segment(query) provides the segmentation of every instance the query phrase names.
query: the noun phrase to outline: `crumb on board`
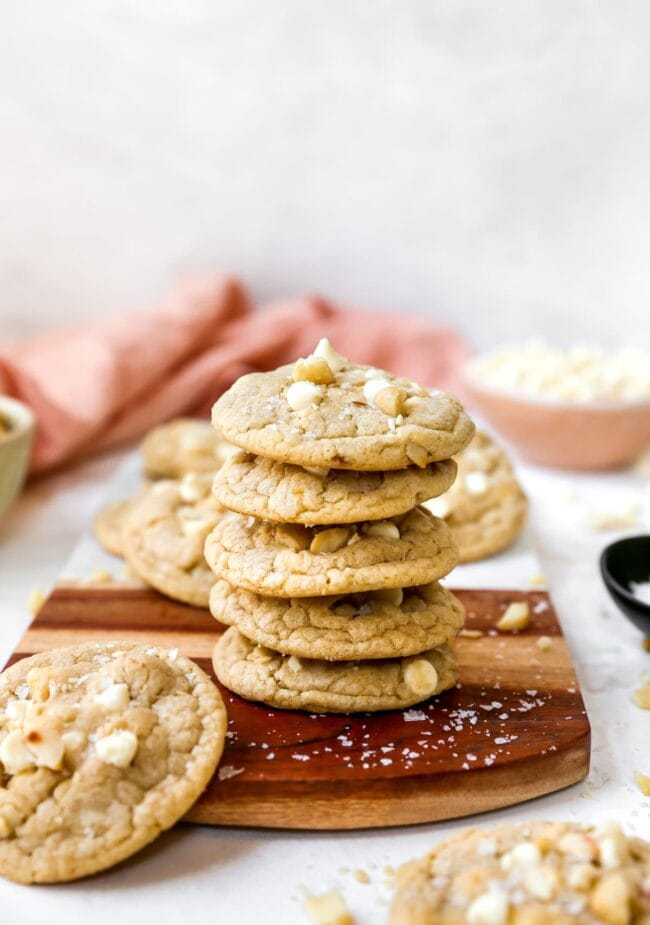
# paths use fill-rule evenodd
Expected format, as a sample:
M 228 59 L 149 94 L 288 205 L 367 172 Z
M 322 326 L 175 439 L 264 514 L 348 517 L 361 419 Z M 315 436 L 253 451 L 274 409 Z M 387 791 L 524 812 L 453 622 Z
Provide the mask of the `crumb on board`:
M 34 617 L 38 614 L 46 600 L 46 595 L 41 586 L 35 586 L 29 593 L 27 603 L 30 612 Z
M 459 636 L 467 638 L 479 638 L 483 636 L 484 632 L 479 629 L 474 629 L 462 628 L 458 634 Z
M 242 768 L 236 768 L 231 765 L 226 765 L 219 767 L 217 774 L 220 781 L 228 780 L 242 773 L 244 769 Z
M 584 519 L 585 526 L 590 530 L 595 532 L 622 529 L 633 527 L 637 524 L 639 505 L 636 499 L 625 500 L 621 499 L 614 503 L 597 507 L 593 506 L 588 508 L 585 512 Z
M 645 684 L 634 690 L 633 697 L 634 703 L 640 708 L 646 710 L 650 710 L 650 684 Z
M 370 877 L 366 871 L 360 868 L 354 871 L 354 877 L 357 882 L 361 884 L 370 884 Z
M 319 895 L 310 895 L 305 898 L 303 908 L 313 925 L 354 925 L 354 921 L 343 899 L 337 890 L 330 890 L 329 892 Z
M 86 581 L 87 584 L 101 584 L 113 582 L 114 578 L 111 572 L 105 569 L 98 569 L 93 571 Z
M 536 642 L 536 647 L 542 651 L 546 651 L 551 648 L 552 644 L 552 640 L 549 636 L 543 635 L 538 638 Z
M 530 610 L 527 602 L 523 601 L 514 601 L 508 605 L 506 609 L 496 625 L 498 630 L 511 632 L 521 630 L 528 626 L 530 619 Z
M 638 788 L 645 797 L 650 797 L 650 775 L 647 775 L 640 772 L 636 772 L 635 777 L 635 781 Z

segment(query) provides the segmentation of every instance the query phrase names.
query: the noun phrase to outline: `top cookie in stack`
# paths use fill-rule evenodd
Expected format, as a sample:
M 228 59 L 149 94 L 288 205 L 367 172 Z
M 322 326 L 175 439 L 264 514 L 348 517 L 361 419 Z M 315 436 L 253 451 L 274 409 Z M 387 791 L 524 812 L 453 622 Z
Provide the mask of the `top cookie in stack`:
M 219 579 L 211 595 L 211 609 L 216 618 L 232 626 L 215 646 L 214 665 L 220 681 L 241 695 L 279 707 L 342 712 L 409 706 L 456 683 L 457 671 L 448 643 L 463 625 L 463 611 L 456 599 L 436 582 L 453 568 L 459 558 L 447 525 L 417 505 L 451 487 L 457 468 L 451 457 L 469 443 L 475 428 L 455 397 L 344 359 L 323 339 L 311 356 L 271 372 L 244 376 L 214 404 L 213 423 L 223 436 L 245 451 L 227 462 L 214 481 L 216 498 L 234 513 L 225 516 L 208 538 L 204 555 Z

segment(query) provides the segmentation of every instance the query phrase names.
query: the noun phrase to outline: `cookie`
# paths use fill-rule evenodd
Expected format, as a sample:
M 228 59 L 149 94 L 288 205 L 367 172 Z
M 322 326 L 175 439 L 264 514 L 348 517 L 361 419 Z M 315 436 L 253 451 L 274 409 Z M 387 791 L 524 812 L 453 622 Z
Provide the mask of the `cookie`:
M 161 480 L 150 485 L 132 506 L 124 536 L 124 556 L 131 570 L 142 580 L 169 597 L 199 607 L 208 607 L 209 593 L 215 579 L 204 558 L 203 549 L 206 537 L 223 515 L 223 510 L 210 492 L 211 476 L 189 473 L 181 480 Z
M 413 655 L 448 643 L 458 632 L 464 623 L 464 609 L 455 596 L 437 583 L 417 587 L 342 596 L 286 599 L 263 597 L 250 591 L 234 588 L 223 580 L 216 583 L 210 594 L 210 609 L 214 617 L 222 623 L 233 626 L 255 643 L 284 654 L 313 659 L 336 660 L 382 659 Z
M 444 517 L 458 546 L 461 562 L 470 562 L 490 556 L 512 545 L 522 531 L 527 516 L 527 500 L 504 451 L 485 433 L 478 432 L 467 449 L 457 457 L 458 473 L 456 481 L 445 496 L 425 502 L 425 506 L 437 516 Z
M 321 342 L 311 357 L 266 373 L 251 373 L 240 378 L 214 405 L 212 419 L 215 426 L 230 442 L 252 453 L 301 466 L 377 471 L 394 470 L 416 465 L 423 467 L 456 454 L 468 444 L 474 432 L 474 426 L 455 396 L 435 389 L 426 389 L 410 381 L 373 368 L 354 364 L 337 354 L 325 340 Z
M 145 477 L 153 479 L 164 478 L 179 478 L 188 472 L 215 473 L 229 453 L 228 445 L 207 421 L 188 418 L 178 418 L 154 428 L 148 432 L 141 444 L 140 449 Z
M 0 875 L 22 883 L 51 883 L 76 879 L 109 867 L 137 852 L 185 814 L 207 785 L 220 759 L 228 721 L 219 692 L 205 673 L 176 651 L 124 642 L 104 644 L 93 643 L 42 653 L 19 661 L 0 676 L 0 838 Z
M 94 519 L 93 528 L 96 539 L 105 550 L 114 556 L 123 557 L 124 531 L 126 520 L 132 504 L 132 499 L 126 499 L 106 505 L 101 509 Z
M 272 707 L 320 712 L 344 713 L 397 709 L 410 706 L 453 686 L 457 679 L 457 666 L 450 649 L 445 645 L 412 657 L 374 661 L 340 662 L 300 659 L 295 656 L 283 656 L 246 638 L 234 627 L 230 627 L 218 641 L 213 652 L 213 666 L 216 676 L 223 685 L 248 700 L 260 701 Z
M 227 461 L 216 475 L 213 490 L 218 500 L 229 509 L 266 520 L 309 525 L 340 524 L 388 518 L 407 512 L 425 500 L 441 495 L 449 489 L 456 475 L 456 463 L 451 459 L 433 463 L 423 468 L 415 466 L 388 472 L 357 472 L 350 470 L 308 469 L 241 452 Z
M 536 822 L 507 824 L 490 829 L 466 829 L 445 840 L 424 858 L 404 866 L 398 871 L 397 888 L 390 916 L 390 925 L 413 925 L 417 923 L 438 923 L 442 925 L 584 925 L 645 925 L 650 919 L 650 844 L 638 838 L 626 837 L 617 825 L 598 828 L 575 823 Z
M 205 558 L 215 574 L 233 585 L 262 594 L 287 598 L 347 593 L 384 588 L 398 588 L 427 583 L 446 575 L 457 563 L 457 552 L 446 524 L 420 507 L 392 519 L 352 525 L 320 528 L 312 528 L 301 525 L 272 523 L 234 513 L 226 514 L 205 542 Z

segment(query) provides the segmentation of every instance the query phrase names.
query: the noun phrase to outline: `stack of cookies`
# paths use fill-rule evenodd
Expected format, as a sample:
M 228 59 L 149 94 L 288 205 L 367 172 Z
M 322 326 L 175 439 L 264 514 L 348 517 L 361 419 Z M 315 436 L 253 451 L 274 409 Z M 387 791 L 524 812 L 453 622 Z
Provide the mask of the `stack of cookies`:
M 419 504 L 450 489 L 457 470 L 451 456 L 469 444 L 475 428 L 458 401 L 451 395 L 346 360 L 323 339 L 311 356 L 274 371 L 243 376 L 214 404 L 213 423 L 225 438 L 244 451 L 226 462 L 214 481 L 215 498 L 228 510 L 206 540 L 205 558 L 218 579 L 210 595 L 212 615 L 230 627 L 215 645 L 214 670 L 222 684 L 243 697 L 276 707 L 324 712 L 351 712 L 408 707 L 456 684 L 457 668 L 449 643 L 462 627 L 464 615 L 458 600 L 437 582 L 454 568 L 459 556 L 448 526 Z

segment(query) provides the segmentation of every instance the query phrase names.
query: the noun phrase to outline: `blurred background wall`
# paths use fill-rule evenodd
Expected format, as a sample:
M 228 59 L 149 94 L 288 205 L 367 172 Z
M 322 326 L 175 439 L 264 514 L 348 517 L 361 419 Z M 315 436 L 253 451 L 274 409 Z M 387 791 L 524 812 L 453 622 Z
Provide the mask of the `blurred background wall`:
M 313 291 L 364 304 L 431 315 L 457 324 L 480 346 L 542 333 L 560 342 L 650 340 L 650 5 L 645 0 L 472 2 L 468 0 L 69 0 L 3 0 L 0 36 L 0 337 L 18 336 L 60 321 L 85 318 L 156 300 L 181 274 L 218 268 L 241 272 L 258 298 Z

